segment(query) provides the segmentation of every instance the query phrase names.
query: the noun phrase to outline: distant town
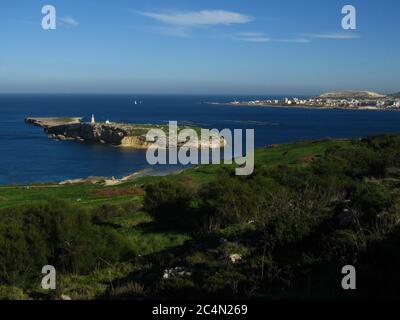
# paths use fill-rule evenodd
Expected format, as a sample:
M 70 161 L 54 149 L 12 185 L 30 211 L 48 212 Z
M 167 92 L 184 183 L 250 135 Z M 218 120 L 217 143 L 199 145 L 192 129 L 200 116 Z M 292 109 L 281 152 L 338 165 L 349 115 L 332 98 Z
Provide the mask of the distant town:
M 366 91 L 346 91 L 342 92 L 326 93 L 316 97 L 305 98 L 295 97 L 286 97 L 283 99 L 267 99 L 243 101 L 239 101 L 235 100 L 230 102 L 224 103 L 224 105 L 245 106 L 272 106 L 295 107 L 326 108 L 354 109 L 361 110 L 387 110 L 396 109 L 400 110 L 400 93 L 396 94 L 384 95 L 378 93 Z M 221 103 L 212 103 L 216 105 Z

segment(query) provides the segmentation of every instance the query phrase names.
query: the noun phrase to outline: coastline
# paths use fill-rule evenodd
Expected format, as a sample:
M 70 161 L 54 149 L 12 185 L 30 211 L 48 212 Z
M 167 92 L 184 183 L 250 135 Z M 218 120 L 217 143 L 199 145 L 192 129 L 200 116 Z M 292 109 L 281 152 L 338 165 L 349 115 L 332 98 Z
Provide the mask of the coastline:
M 119 178 L 113 176 L 109 177 L 103 176 L 90 176 L 78 178 L 68 179 L 60 181 L 39 181 L 28 183 L 18 183 L 0 184 L 0 189 L 15 188 L 24 188 L 28 189 L 33 188 L 61 187 L 65 186 L 82 185 L 87 185 L 91 184 L 96 185 L 100 185 L 103 187 L 108 187 L 121 185 L 121 184 L 134 181 L 139 178 L 146 177 L 160 177 L 179 174 L 192 168 L 198 168 L 200 165 L 187 165 L 180 167 L 157 169 L 153 167 L 144 168 L 125 175 Z M 328 138 L 305 140 L 300 140 L 284 143 L 270 144 L 259 147 L 254 150 L 255 152 L 259 152 L 263 150 L 272 150 L 280 147 L 291 146 L 295 146 L 301 144 L 310 144 L 310 145 L 327 142 L 345 142 L 350 141 L 353 139 L 344 137 L 338 138 Z
M 48 172 L 46 167 L 47 155 L 45 160 L 40 163 L 42 171 L 37 173 L 35 172 L 31 175 L 32 170 L 20 170 L 20 172 L 15 174 L 13 173 L 8 174 L 12 168 L 7 168 L 8 171 L 5 172 L 1 185 L 20 184 L 26 185 L 38 183 L 36 184 L 44 183 L 49 184 L 53 182 L 55 183 L 68 178 L 72 177 L 72 180 L 80 178 L 83 180 L 87 179 L 90 175 L 94 174 L 104 176 L 106 180 L 112 180 L 112 175 L 116 175 L 117 178 L 122 179 L 122 175 L 137 174 L 135 175 L 145 174 L 137 171 L 145 166 L 136 166 L 136 163 L 132 162 L 133 163 L 132 167 L 124 165 L 124 170 L 119 170 L 117 173 L 113 170 L 98 170 L 92 173 L 90 169 L 89 170 L 81 169 L 81 165 L 87 166 L 88 158 L 87 154 L 91 152 L 92 145 L 88 143 L 88 148 L 86 148 L 86 144 L 82 144 L 82 148 L 77 142 L 75 148 L 75 144 L 71 142 L 66 142 L 65 145 L 62 141 L 55 143 L 47 143 L 43 138 L 43 144 L 50 147 L 49 150 L 53 151 L 58 149 L 66 153 L 70 150 L 81 149 L 86 158 L 84 160 L 83 157 L 84 156 L 76 157 L 76 165 L 79 171 L 75 172 L 76 173 L 70 176 L 69 177 L 68 172 L 74 173 L 74 171 L 66 170 L 65 168 L 65 174 L 62 172 L 64 169 L 55 167 L 56 169 L 50 168 Z M 234 127 L 239 126 L 250 126 L 254 127 L 257 126 L 257 132 L 261 132 L 262 134 L 257 134 L 258 139 L 263 143 L 258 145 L 265 145 L 270 142 L 268 138 L 267 140 L 264 144 L 263 138 L 259 138 L 265 132 L 265 136 L 268 134 L 276 132 L 276 135 L 280 138 L 281 136 L 286 134 L 284 128 L 268 128 L 267 125 L 259 125 L 248 122 L 249 123 L 239 123 L 237 124 L 233 122 L 236 119 L 233 115 L 237 112 L 243 115 L 242 118 L 244 118 L 248 112 L 251 114 L 248 119 L 258 119 L 259 114 L 263 114 L 262 117 L 266 119 L 263 121 L 272 121 L 271 118 L 270 112 L 276 114 L 285 113 L 293 114 L 292 117 L 296 118 L 296 114 L 306 113 L 304 114 L 312 113 L 307 111 L 301 112 L 300 108 L 301 109 L 324 110 L 331 110 L 335 108 L 318 108 L 306 106 L 288 106 L 268 105 L 266 104 L 259 107 L 266 108 L 270 108 L 271 111 L 263 110 L 265 111 L 244 109 L 245 106 L 250 107 L 249 105 L 241 104 L 240 106 L 244 108 L 235 109 L 233 108 L 226 108 L 228 116 L 224 119 L 229 119 L 230 123 L 227 123 L 228 120 L 224 120 L 221 125 Z M 381 113 L 382 117 L 381 117 L 376 113 L 368 112 L 363 113 L 368 115 L 366 120 L 362 122 L 364 128 L 364 123 L 371 123 L 366 121 L 371 121 L 368 119 L 374 119 L 379 116 L 379 119 L 384 118 L 383 120 L 394 117 L 398 119 L 397 114 L 389 112 L 385 113 Z M 339 114 L 339 118 L 341 114 L 348 114 L 348 113 L 339 111 L 335 112 L 334 111 L 330 112 L 317 111 L 312 114 L 316 114 L 315 118 L 320 119 L 319 113 L 320 114 L 329 121 L 331 121 L 331 115 L 335 113 Z M 286 141 L 295 141 L 296 138 L 298 133 L 302 134 L 302 128 L 296 128 L 296 133 L 289 135 Z M 386 129 L 381 126 L 376 126 L 376 129 L 373 130 L 373 133 L 384 133 Z M 29 139 L 31 139 L 32 133 L 36 134 L 36 130 L 42 131 L 36 127 L 32 127 L 32 129 L 28 129 L 30 134 Z M 353 112 L 353 116 L 351 118 L 348 122 L 357 121 L 359 116 L 356 112 Z M 220 113 L 221 108 L 209 108 L 211 113 Z M 80 112 L 68 112 L 70 113 L 63 112 L 63 114 L 67 114 L 69 116 L 76 116 Z M 330 137 L 333 130 L 326 130 L 328 133 L 323 132 L 323 136 Z M 48 159 L 57 159 L 54 161 L 64 160 L 61 156 L 52 157 Z M 41 115 L 53 114 L 49 110 L 40 112 Z M 359 136 L 363 136 L 370 133 L 358 133 L 357 128 L 355 135 Z M 107 153 L 114 155 L 115 152 L 118 156 L 119 151 L 107 151 Z M 308 125 L 315 125 L 316 121 L 313 120 L 308 122 L 307 121 Z M 199 117 L 196 121 L 197 125 L 204 119 Z M 151 119 L 146 118 L 143 123 L 149 123 Z M 102 150 L 106 150 L 106 147 L 101 146 L 97 149 Z M 36 142 L 34 143 L 41 147 L 41 141 Z M 220 100 L 222 102 L 216 105 L 228 105 Z M 18 143 L 19 150 L 24 150 Z M 115 146 L 110 145 L 110 149 L 118 149 L 113 147 Z M 39 147 L 31 148 L 33 152 Z M 21 116 L 19 115 L 17 120 L 20 121 L 21 120 Z M 391 127 L 399 128 L 397 124 Z M 23 114 L 29 115 L 29 112 L 24 112 Z M 310 136 L 310 139 L 314 139 L 314 135 Z M 336 131 L 340 132 L 342 129 L 338 130 L 334 127 Z M 15 129 L 10 127 L 10 132 Z M 358 131 L 366 131 L 368 130 L 361 129 Z M 279 118 L 278 117 L 277 123 L 280 124 L 283 122 L 278 122 Z M 370 111 L 381 111 L 379 110 L 367 110 Z M 21 151 L 22 157 L 24 152 L 25 151 Z M 29 142 L 28 139 L 26 142 L 24 141 L 25 144 Z M 106 161 L 102 161 L 101 166 Z M 290 109 L 296 109 L 294 110 L 289 112 Z M 205 106 L 203 107 L 206 109 L 209 107 Z M 153 173 L 148 173 L 146 174 L 151 175 Z M 282 110 L 278 112 L 278 109 L 282 109 Z M 93 148 L 97 148 L 97 147 L 93 145 Z M 125 154 L 125 152 L 121 152 L 121 154 Z M 105 166 L 109 166 L 106 162 Z M 232 113 L 228 110 L 233 110 Z M 299 109 L 299 112 L 294 111 Z M 90 112 L 85 112 L 86 115 Z M 16 162 L 21 160 L 16 159 Z M 252 114 L 254 110 L 255 115 Z M 126 118 L 121 117 L 122 120 Z M 335 134 L 331 136 L 336 137 Z M 101 111 L 102 114 L 105 111 Z M 317 136 L 320 134 L 314 134 Z M 274 138 L 273 140 L 279 140 Z M 293 138 L 294 134 L 296 137 Z M 314 117 L 312 115 L 312 120 Z M 293 122 L 291 124 L 293 127 Z M 61 155 L 64 156 L 64 153 Z M 276 143 L 280 143 L 279 141 Z M 238 110 L 241 109 L 242 111 Z M 105 118 L 101 119 L 104 120 Z
M 261 104 L 239 103 L 235 104 L 231 103 L 207 102 L 205 104 L 221 106 L 239 107 L 260 108 L 269 108 L 282 109 L 280 108 L 289 109 L 300 109 L 323 110 L 335 110 L 358 111 L 400 111 L 398 108 L 391 108 L 383 109 L 371 106 L 361 107 L 357 108 L 339 107 L 316 106 L 302 105 L 286 105 L 278 104 L 280 105 L 266 104 Z
M 15 187 L 28 188 L 53 187 L 59 187 L 71 185 L 88 184 L 100 184 L 105 187 L 110 186 L 114 186 L 119 185 L 123 183 L 130 182 L 142 177 L 160 177 L 169 175 L 178 174 L 190 168 L 192 166 L 188 166 L 180 169 L 175 168 L 159 170 L 152 168 L 147 168 L 136 171 L 123 176 L 120 178 L 113 177 L 93 176 L 84 177 L 71 179 L 67 179 L 62 181 L 51 181 L 45 182 L 41 181 L 29 183 L 18 183 L 0 184 L 0 189 L 15 188 Z

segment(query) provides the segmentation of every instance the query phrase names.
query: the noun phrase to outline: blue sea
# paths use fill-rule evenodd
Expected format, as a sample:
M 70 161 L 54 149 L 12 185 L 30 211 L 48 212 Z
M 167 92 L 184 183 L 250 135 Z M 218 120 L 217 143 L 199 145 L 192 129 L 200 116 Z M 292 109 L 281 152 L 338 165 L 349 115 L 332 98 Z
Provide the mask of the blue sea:
M 238 107 L 207 104 L 201 103 L 208 101 L 224 102 L 236 99 L 259 99 L 268 97 L 229 96 L 120 95 L 0 95 L 0 184 L 43 182 L 54 182 L 91 176 L 121 177 L 150 167 L 146 162 L 145 151 L 131 150 L 93 143 L 69 141 L 56 141 L 48 139 L 41 128 L 23 123 L 25 117 L 84 117 L 87 121 L 93 113 L 97 120 L 103 121 L 107 119 L 118 122 L 167 124 L 171 120 L 186 124 L 188 123 L 208 128 L 255 129 L 255 146 L 259 147 L 271 144 L 326 138 L 356 138 L 374 134 L 400 132 L 400 112 L 392 111 L 358 111 L 336 110 L 317 110 L 292 108 Z M 151 169 L 161 173 L 175 168 L 159 166 Z M 143 102 L 135 105 L 135 100 Z

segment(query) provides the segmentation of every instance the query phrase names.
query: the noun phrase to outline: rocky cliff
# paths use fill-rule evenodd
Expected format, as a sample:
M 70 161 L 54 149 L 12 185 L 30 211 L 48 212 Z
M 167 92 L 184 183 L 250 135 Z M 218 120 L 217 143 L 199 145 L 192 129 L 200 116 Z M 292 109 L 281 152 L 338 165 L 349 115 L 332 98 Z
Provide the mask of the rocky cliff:
M 124 130 L 114 126 L 99 124 L 78 123 L 74 124 L 70 124 L 54 126 L 45 128 L 45 132 L 52 138 L 63 140 L 68 139 L 80 140 L 106 143 L 116 145 L 120 145 L 123 139 L 127 136 L 127 132 Z

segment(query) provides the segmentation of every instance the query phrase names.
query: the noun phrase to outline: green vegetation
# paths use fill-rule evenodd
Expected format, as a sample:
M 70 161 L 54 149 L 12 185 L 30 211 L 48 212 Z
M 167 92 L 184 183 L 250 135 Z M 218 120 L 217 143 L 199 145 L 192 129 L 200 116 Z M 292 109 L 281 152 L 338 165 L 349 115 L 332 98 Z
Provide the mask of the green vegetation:
M 400 256 L 397 249 L 400 243 L 400 136 L 386 135 L 356 141 L 334 140 L 302 142 L 259 149 L 255 155 L 256 168 L 254 174 L 248 177 L 234 176 L 234 166 L 197 166 L 178 174 L 162 177 L 144 177 L 112 187 L 106 187 L 101 184 L 6 186 L 0 188 L 0 298 L 23 299 L 53 299 L 65 294 L 75 299 L 200 298 L 298 299 L 317 298 L 398 298 Z M 58 288 L 55 293 L 40 290 L 41 266 L 52 263 L 58 270 Z M 357 292 L 341 290 L 341 268 L 349 263 L 357 268 Z
M 144 136 L 148 133 L 150 129 L 159 129 L 163 131 L 168 135 L 169 131 L 169 127 L 168 125 L 146 124 L 139 124 L 119 123 L 110 123 L 109 125 L 115 126 L 116 127 L 122 129 L 128 133 L 128 136 Z M 200 137 L 201 133 L 201 129 L 200 127 L 185 125 L 179 125 L 177 129 L 178 129 L 178 133 L 183 130 L 186 129 L 191 129 L 195 131 Z M 97 124 L 108 125 L 104 122 L 100 122 Z
M 66 185 L 50 184 L 35 184 L 23 186 L 0 186 L 0 208 L 12 207 L 24 204 L 42 203 L 52 199 L 63 199 L 72 204 L 76 204 L 82 207 L 87 207 L 92 208 L 98 205 L 105 204 L 118 204 L 130 201 L 139 202 L 143 200 L 143 195 L 125 193 L 124 190 L 134 187 L 140 187 L 153 182 L 160 181 L 168 181 L 175 182 L 183 179 L 193 179 L 195 183 L 201 184 L 215 180 L 219 171 L 222 166 L 208 165 L 204 165 L 190 168 L 180 173 L 163 177 L 145 176 L 132 181 L 111 187 L 105 187 L 100 184 L 94 184 L 90 183 Z M 256 150 L 255 157 L 256 164 L 262 164 L 266 166 L 275 166 L 279 164 L 286 164 L 290 166 L 306 165 L 312 157 L 317 158 L 322 156 L 327 148 L 331 148 L 345 146 L 351 143 L 346 140 L 325 140 L 327 141 L 307 142 L 301 142 L 289 144 L 273 146 Z M 120 190 L 119 194 L 115 194 L 106 195 L 111 190 Z
M 66 118 L 56 118 L 57 122 L 59 122 L 61 124 L 65 124 L 73 122 L 77 120 L 79 118 L 70 118 L 64 117 Z

